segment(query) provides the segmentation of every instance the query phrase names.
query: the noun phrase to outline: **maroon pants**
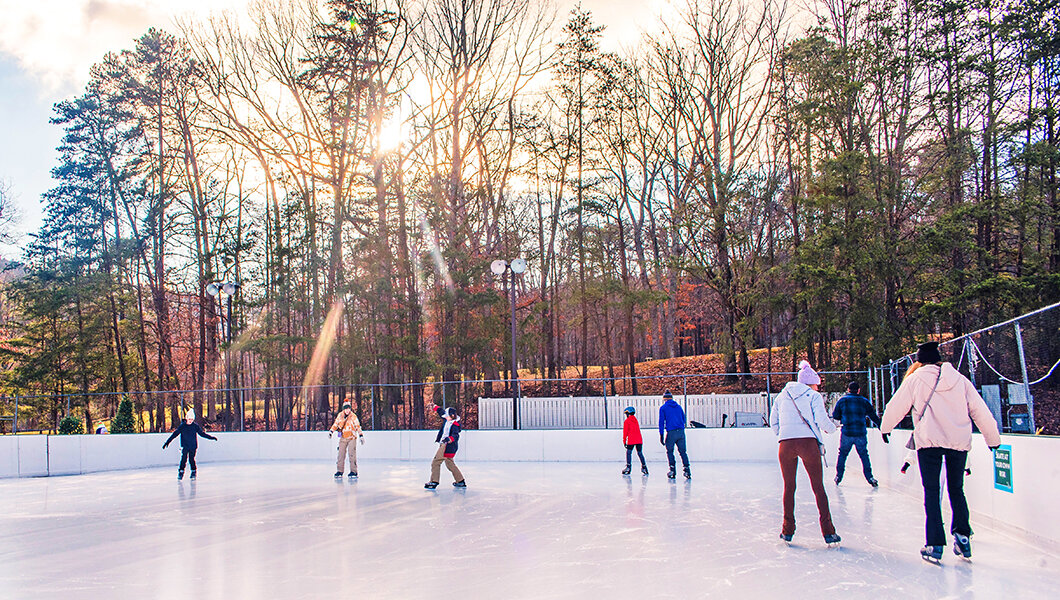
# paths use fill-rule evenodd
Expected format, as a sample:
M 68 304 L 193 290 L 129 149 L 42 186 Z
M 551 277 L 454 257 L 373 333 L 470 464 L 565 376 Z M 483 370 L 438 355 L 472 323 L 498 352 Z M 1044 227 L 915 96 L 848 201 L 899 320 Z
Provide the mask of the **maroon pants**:
M 816 439 L 811 437 L 780 440 L 778 455 L 784 484 L 783 501 L 784 516 L 782 534 L 791 535 L 795 533 L 795 519 L 794 515 L 797 465 L 800 458 L 809 477 L 816 501 L 820 517 L 821 533 L 826 536 L 835 534 L 835 528 L 832 522 L 826 493 L 823 482 L 823 475 L 820 451 Z

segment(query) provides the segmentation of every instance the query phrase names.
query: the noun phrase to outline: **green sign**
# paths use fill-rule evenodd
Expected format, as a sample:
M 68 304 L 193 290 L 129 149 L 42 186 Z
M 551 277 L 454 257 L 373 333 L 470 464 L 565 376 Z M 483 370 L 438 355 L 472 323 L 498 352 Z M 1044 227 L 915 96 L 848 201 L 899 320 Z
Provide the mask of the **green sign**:
M 996 489 L 1012 493 L 1013 491 L 1011 445 L 1000 445 L 994 452 L 994 481 Z

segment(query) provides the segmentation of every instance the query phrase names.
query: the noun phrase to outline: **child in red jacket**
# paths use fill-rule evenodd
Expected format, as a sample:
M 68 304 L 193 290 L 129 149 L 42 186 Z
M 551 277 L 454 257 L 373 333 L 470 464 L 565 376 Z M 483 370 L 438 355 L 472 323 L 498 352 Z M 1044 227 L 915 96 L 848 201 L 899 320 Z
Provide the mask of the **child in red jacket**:
M 625 468 L 621 473 L 628 476 L 631 472 L 631 464 L 632 452 L 635 447 L 642 466 L 641 470 L 644 475 L 648 475 L 648 471 L 642 451 L 643 443 L 640 424 L 635 415 L 635 408 L 631 406 L 624 409 L 626 416 L 623 427 L 623 443 L 626 449 L 626 464 Z

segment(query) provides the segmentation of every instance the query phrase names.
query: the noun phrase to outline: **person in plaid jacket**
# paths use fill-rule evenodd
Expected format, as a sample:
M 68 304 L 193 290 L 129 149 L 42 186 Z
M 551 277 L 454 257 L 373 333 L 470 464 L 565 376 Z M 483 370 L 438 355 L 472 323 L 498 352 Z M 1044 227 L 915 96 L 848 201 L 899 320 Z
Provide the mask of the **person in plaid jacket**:
M 878 482 L 873 476 L 867 445 L 867 422 L 870 421 L 879 427 L 881 419 L 868 399 L 859 394 L 860 387 L 857 381 L 851 381 L 847 387 L 848 393 L 838 401 L 831 415 L 832 419 L 841 422 L 842 428 L 836 472 L 835 483 L 839 485 L 844 476 L 846 460 L 852 448 L 856 448 L 863 467 L 863 474 L 867 482 L 873 487 L 878 487 Z M 886 434 L 883 441 L 887 441 Z

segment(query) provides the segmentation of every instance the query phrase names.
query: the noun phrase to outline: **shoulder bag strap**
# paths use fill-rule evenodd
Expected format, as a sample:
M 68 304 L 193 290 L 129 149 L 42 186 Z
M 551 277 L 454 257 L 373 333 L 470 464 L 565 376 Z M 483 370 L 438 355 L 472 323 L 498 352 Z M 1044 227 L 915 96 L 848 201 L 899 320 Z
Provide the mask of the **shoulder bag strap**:
M 924 409 L 920 413 L 917 417 L 917 423 L 921 420 L 926 412 L 930 406 L 930 402 L 933 398 L 935 392 L 940 381 L 941 376 L 942 367 L 940 363 L 939 367 L 939 371 L 933 386 L 925 403 Z
M 822 443 L 817 433 L 817 429 L 807 420 L 797 403 L 797 399 L 802 397 L 808 394 L 810 392 L 805 392 L 796 398 L 792 398 L 792 402 L 794 405 L 800 417 L 803 421 L 810 429 L 818 443 Z
M 823 463 L 826 468 L 828 466 L 827 461 L 825 447 L 817 432 L 817 429 L 808 421 L 795 401 L 797 399 L 793 399 L 793 402 L 800 417 L 810 430 L 818 444 Z M 799 398 L 808 394 L 810 392 L 804 392 Z

